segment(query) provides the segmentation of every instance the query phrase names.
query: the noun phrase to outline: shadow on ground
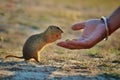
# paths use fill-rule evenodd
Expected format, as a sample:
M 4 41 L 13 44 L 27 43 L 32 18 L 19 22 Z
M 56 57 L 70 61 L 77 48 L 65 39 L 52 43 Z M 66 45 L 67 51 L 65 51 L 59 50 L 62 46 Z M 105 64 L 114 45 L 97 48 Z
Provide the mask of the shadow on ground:
M 113 74 L 109 74 L 103 73 L 105 74 L 101 74 L 94 76 L 90 77 L 92 76 L 84 76 L 80 75 L 70 76 L 64 76 L 51 78 L 50 80 L 120 80 L 120 77 L 116 76 L 113 76 L 117 74 L 111 75 Z
M 7 61 L 5 62 L 0 62 L 0 80 L 120 80 L 120 79 L 119 75 L 115 74 L 105 74 L 107 73 L 97 75 L 95 76 L 90 76 L 74 75 L 67 75 L 69 76 L 63 75 L 61 76 L 57 75 L 57 76 L 53 74 L 54 71 L 58 71 L 58 73 L 60 69 L 58 67 L 46 65 L 36 64 L 38 63 L 30 62 L 29 63 L 22 61 L 24 62 L 19 62 L 15 61 L 13 62 Z
M 48 77 L 51 73 L 51 72 L 56 70 L 56 67 L 44 65 L 45 66 L 34 63 L 20 62 L 0 62 L 0 80 L 34 80 L 32 79 L 37 80 L 42 80 L 46 78 L 48 78 Z

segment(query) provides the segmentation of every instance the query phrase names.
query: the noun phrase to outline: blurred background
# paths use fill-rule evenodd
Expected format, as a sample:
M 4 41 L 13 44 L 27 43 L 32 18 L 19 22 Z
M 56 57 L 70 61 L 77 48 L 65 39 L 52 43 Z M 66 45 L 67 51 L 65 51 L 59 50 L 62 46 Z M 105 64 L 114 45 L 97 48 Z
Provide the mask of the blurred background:
M 84 21 L 90 19 L 99 18 L 102 16 L 109 16 L 119 5 L 120 7 L 120 0 L 69 0 L 0 0 L 0 57 L 2 57 L 8 54 L 22 55 L 22 48 L 26 39 L 30 36 L 34 34 L 43 32 L 49 25 L 55 25 L 60 26 L 63 30 L 64 32 L 62 36 L 62 40 L 71 39 L 79 37 L 82 31 L 75 31 L 77 32 L 72 31 L 70 26 L 74 23 Z M 51 45 L 50 46 L 45 48 L 41 54 L 42 56 L 42 63 L 45 64 L 50 64 L 58 61 L 62 61 L 75 60 L 80 61 L 87 66 L 91 67 L 91 70 L 95 69 L 96 71 L 94 72 L 98 72 L 100 71 L 102 72 L 115 73 L 119 74 L 120 72 L 120 44 L 120 31 L 119 29 L 111 35 L 107 41 L 103 41 L 98 44 L 92 48 L 91 49 L 81 50 L 73 50 L 64 49 L 60 47 L 56 46 L 56 42 Z M 90 59 L 89 60 L 89 61 L 86 60 Z M 95 59 L 97 58 L 98 60 Z

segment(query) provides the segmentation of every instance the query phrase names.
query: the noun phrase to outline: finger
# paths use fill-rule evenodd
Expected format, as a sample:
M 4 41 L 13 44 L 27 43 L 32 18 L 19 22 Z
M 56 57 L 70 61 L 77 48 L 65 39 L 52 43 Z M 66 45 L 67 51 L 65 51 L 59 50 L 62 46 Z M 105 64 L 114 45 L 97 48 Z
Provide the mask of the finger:
M 78 42 L 75 40 L 71 40 L 73 41 L 68 41 L 67 43 L 68 45 L 72 45 L 77 47 L 78 46 Z
M 72 30 L 79 30 L 84 28 L 85 26 L 85 22 L 80 22 L 82 23 L 76 23 L 72 25 Z
M 81 41 L 77 40 L 79 41 L 70 41 L 66 44 L 71 45 L 75 48 L 78 49 L 83 49 L 87 48 L 88 45 L 86 41 L 85 43 L 85 40 L 79 40 Z
M 68 43 L 63 41 L 56 44 L 58 45 L 58 46 L 66 48 L 71 49 L 71 46 L 67 44 Z
M 57 44 L 58 46 L 62 46 L 66 43 L 63 41 L 59 42 Z
M 84 46 L 81 46 L 81 43 L 75 40 L 71 40 L 73 41 L 69 41 L 68 40 L 67 45 L 69 45 L 69 49 L 80 49 Z
M 60 42 L 56 44 L 58 45 L 58 46 L 69 49 L 73 50 L 78 49 L 80 49 L 78 47 L 73 44 L 72 45 L 67 42 Z

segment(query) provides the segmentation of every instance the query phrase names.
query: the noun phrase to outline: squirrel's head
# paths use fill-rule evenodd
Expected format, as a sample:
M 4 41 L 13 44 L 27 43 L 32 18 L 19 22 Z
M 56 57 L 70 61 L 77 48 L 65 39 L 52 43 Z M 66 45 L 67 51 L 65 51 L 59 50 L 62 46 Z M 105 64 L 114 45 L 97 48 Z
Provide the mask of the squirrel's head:
M 50 25 L 48 28 L 48 30 L 54 32 L 58 32 L 63 33 L 63 32 L 58 26 Z
M 50 25 L 46 31 L 46 34 L 47 36 L 50 40 L 51 41 L 53 42 L 54 41 L 61 38 L 61 34 L 63 33 L 62 28 L 61 30 L 58 26 Z

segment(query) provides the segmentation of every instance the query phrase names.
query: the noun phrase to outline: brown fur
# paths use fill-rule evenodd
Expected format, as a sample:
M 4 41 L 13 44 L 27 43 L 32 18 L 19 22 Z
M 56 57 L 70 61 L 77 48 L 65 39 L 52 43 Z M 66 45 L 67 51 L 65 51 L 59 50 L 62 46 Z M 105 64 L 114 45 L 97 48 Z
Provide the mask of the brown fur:
M 18 58 L 22 58 L 26 60 L 31 60 L 29 59 L 34 58 L 38 63 L 40 60 L 40 52 L 43 47 L 49 43 L 51 43 L 61 38 L 61 33 L 63 33 L 63 32 L 59 27 L 55 26 L 50 26 L 46 29 L 48 30 L 46 30 L 42 33 L 30 36 L 25 43 L 23 47 L 23 51 L 21 52 L 23 52 L 23 56 L 21 57 L 16 56 L 12 55 L 9 55 L 4 58 L 13 57 Z

